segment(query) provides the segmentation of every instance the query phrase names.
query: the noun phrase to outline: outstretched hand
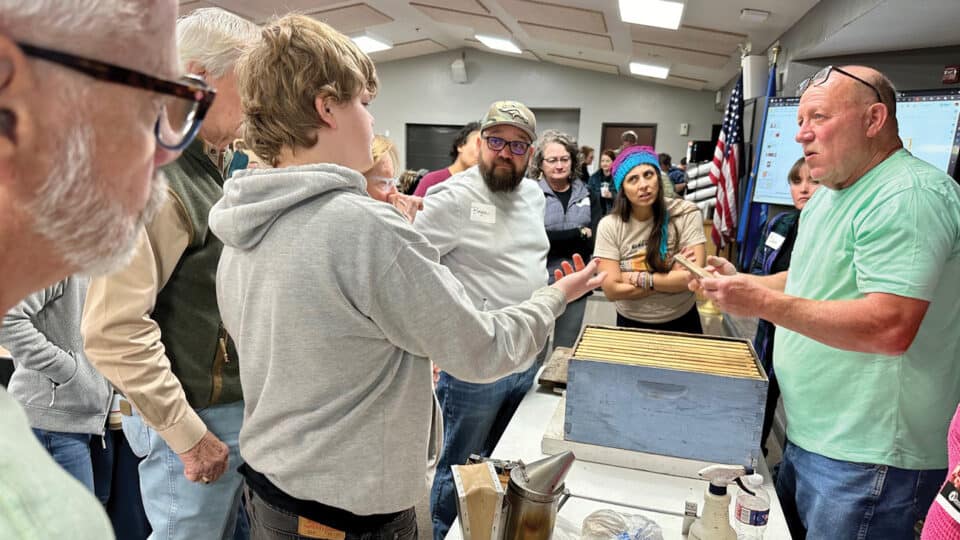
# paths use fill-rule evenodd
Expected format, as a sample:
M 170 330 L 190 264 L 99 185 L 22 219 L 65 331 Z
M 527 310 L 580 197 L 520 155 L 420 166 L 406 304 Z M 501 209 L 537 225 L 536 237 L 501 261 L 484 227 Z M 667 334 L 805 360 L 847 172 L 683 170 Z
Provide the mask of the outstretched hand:
M 598 263 L 596 259 L 592 260 L 586 265 L 579 254 L 574 254 L 572 258 L 573 264 L 567 261 L 563 261 L 560 269 L 555 270 L 556 282 L 551 286 L 563 292 L 568 303 L 577 299 L 600 286 L 606 276 L 606 272 L 601 272 L 597 275 Z

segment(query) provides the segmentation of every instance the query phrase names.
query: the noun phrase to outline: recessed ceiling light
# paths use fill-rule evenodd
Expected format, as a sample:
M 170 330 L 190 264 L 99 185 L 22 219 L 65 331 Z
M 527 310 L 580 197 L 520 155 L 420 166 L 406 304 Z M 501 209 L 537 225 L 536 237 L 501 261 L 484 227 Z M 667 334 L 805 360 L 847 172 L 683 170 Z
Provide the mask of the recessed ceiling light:
M 492 49 L 515 54 L 521 54 L 522 52 L 520 48 L 509 39 L 491 36 L 476 34 L 474 37 L 487 47 Z
M 762 10 L 745 8 L 740 11 L 740 20 L 753 23 L 761 23 L 766 21 L 770 15 L 770 11 Z
M 655 65 L 638 62 L 630 62 L 630 70 L 632 74 L 642 76 L 662 79 L 666 79 L 669 75 L 670 67 L 666 66 Z
M 685 5 L 683 1 L 659 0 L 619 0 L 619 6 L 621 18 L 624 22 L 675 30 L 679 28 Z
M 380 37 L 375 37 L 369 34 L 365 33 L 351 38 L 364 53 L 368 54 L 390 49 L 393 47 L 392 43 Z

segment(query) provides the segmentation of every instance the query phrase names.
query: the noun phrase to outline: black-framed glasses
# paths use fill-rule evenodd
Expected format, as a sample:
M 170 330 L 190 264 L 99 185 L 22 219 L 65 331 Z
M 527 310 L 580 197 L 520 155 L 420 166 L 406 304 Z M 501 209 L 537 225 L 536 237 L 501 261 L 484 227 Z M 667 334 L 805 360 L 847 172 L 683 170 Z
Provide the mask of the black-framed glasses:
M 797 86 L 797 96 L 802 96 L 807 89 L 812 86 L 819 86 L 825 83 L 833 72 L 837 72 L 861 83 L 869 87 L 876 95 L 878 102 L 883 103 L 883 100 L 877 87 L 869 82 L 851 73 L 833 65 L 829 65 L 803 81 Z
M 158 144 L 169 150 L 178 151 L 189 145 L 195 137 L 206 114 L 215 97 L 215 90 L 208 87 L 201 78 L 186 74 L 177 81 L 168 81 L 137 71 L 107 63 L 62 52 L 22 43 L 16 43 L 26 55 L 52 62 L 100 80 L 155 92 L 165 96 L 154 129 Z
M 512 141 L 508 141 L 502 138 L 493 136 L 485 136 L 484 139 L 489 149 L 495 152 L 500 152 L 505 146 L 509 145 L 510 152 L 514 155 L 521 156 L 525 154 L 530 146 L 529 142 L 516 140 Z

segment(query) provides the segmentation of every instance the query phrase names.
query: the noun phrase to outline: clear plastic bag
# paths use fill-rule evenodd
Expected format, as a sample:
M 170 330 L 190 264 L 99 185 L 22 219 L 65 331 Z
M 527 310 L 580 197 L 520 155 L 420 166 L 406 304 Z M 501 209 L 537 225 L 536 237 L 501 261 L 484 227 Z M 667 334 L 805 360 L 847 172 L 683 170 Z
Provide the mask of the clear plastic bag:
M 591 514 L 584 519 L 581 530 L 581 540 L 663 540 L 661 528 L 657 523 L 646 517 L 635 514 L 625 514 L 611 510 L 599 510 Z
M 580 540 L 580 528 L 573 522 L 560 515 L 558 515 L 556 519 L 555 526 L 553 531 L 552 540 Z

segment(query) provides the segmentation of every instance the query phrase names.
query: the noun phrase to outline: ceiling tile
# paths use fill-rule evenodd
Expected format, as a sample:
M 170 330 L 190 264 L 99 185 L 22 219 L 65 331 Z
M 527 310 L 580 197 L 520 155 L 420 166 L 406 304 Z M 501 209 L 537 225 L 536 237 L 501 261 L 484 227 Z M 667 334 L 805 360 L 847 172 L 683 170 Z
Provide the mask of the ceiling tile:
M 386 62 L 405 58 L 431 54 L 447 50 L 447 47 L 437 42 L 429 39 L 420 40 L 397 44 L 391 49 L 370 54 L 370 57 L 376 62 Z
M 749 40 L 748 35 L 703 28 L 688 26 L 682 26 L 676 31 L 640 25 L 629 25 L 632 40 L 640 42 L 692 49 L 710 53 L 732 53 L 737 51 L 738 44 L 745 43 Z
M 615 75 L 619 75 L 619 67 L 616 65 L 600 62 L 547 53 L 547 58 L 549 61 L 577 68 L 603 72 Z
M 188 0 L 186 1 L 181 1 L 179 7 L 178 12 L 178 16 L 182 16 L 187 14 L 197 9 L 204 8 L 217 7 L 213 4 L 205 1 L 200 1 Z
M 633 77 L 645 81 L 696 90 L 702 90 L 708 81 L 670 75 L 665 79 L 661 79 L 638 76 Z
M 484 14 L 489 14 L 489 10 L 481 3 L 477 0 L 420 0 L 419 4 L 471 13 Z
M 472 28 L 476 33 L 498 36 L 510 36 L 511 34 L 508 28 L 495 17 L 487 15 L 482 15 L 411 2 L 410 5 L 416 8 L 434 20 L 439 22 L 468 27 Z
M 612 51 L 614 47 L 609 36 L 569 30 L 538 24 L 521 22 L 520 25 L 532 38 L 548 42 L 552 42 L 570 46 L 590 49 Z
M 291 12 L 308 13 L 340 2 L 343 0 L 277 0 L 270 2 L 265 2 L 261 0 L 208 0 L 213 4 L 238 14 L 261 24 L 275 16 L 282 16 Z
M 326 23 L 342 33 L 347 34 L 356 34 L 370 27 L 391 22 L 395 20 L 366 4 L 354 4 L 342 7 L 311 13 L 310 16 Z
M 642 61 L 648 59 L 656 63 L 664 64 L 681 63 L 718 69 L 726 65 L 732 54 L 719 54 L 678 47 L 661 46 L 655 43 L 645 43 L 634 40 L 632 44 L 633 52 L 633 61 Z
M 500 5 L 512 16 L 521 22 L 527 22 L 537 24 L 543 24 L 549 22 L 549 26 L 597 34 L 606 34 L 608 30 L 602 12 L 583 8 L 563 6 L 551 3 L 529 0 L 498 0 Z

